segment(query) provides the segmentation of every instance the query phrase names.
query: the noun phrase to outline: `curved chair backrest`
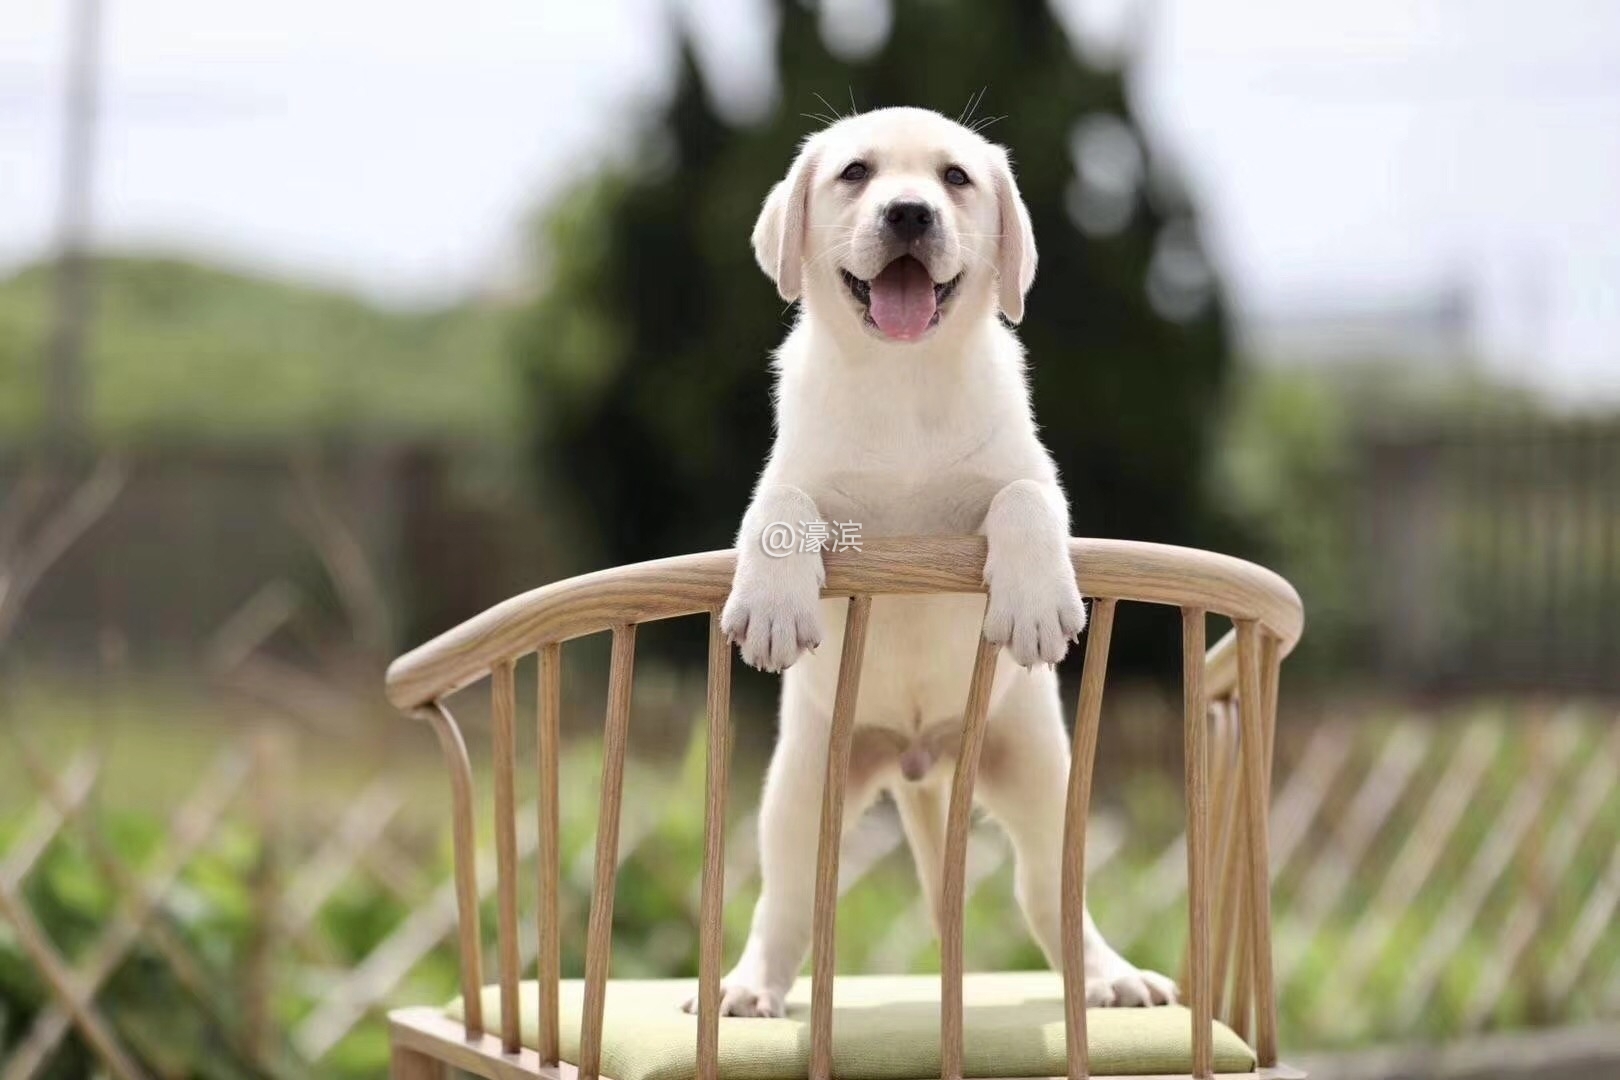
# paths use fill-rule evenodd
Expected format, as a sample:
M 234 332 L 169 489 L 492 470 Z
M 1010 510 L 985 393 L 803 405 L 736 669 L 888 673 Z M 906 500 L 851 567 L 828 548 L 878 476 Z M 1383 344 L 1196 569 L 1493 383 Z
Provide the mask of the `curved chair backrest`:
M 583 1080 L 598 1078 L 616 872 L 619 822 L 637 625 L 699 613 L 709 615 L 707 804 L 700 909 L 700 980 L 697 1055 L 699 1080 L 717 1077 L 723 857 L 732 651 L 718 627 L 736 561 L 729 550 L 658 560 L 565 580 L 510 599 L 396 660 L 387 675 L 391 703 L 432 723 L 449 766 L 466 1034 L 485 1032 L 479 995 L 482 979 L 472 775 L 464 743 L 444 700 L 450 693 L 489 677 L 492 696 L 501 1044 L 507 1054 L 519 1051 L 517 853 L 515 810 L 515 662 L 538 652 L 539 862 L 538 925 L 539 1061 L 559 1062 L 558 777 L 561 645 L 584 635 L 611 631 L 612 645 L 593 892 L 589 914 L 578 1071 Z M 1302 608 L 1294 590 L 1276 574 L 1235 558 L 1157 544 L 1076 539 L 1069 546 L 1080 590 L 1093 601 L 1078 707 L 1065 824 L 1062 905 L 1065 1001 L 1070 1077 L 1088 1076 L 1082 942 L 1084 850 L 1094 754 L 1115 608 L 1120 601 L 1172 605 L 1182 609 L 1190 936 L 1184 990 L 1191 1009 L 1194 1076 L 1211 1075 L 1216 1014 L 1246 1036 L 1251 1019 L 1260 1067 L 1276 1065 L 1276 1020 L 1270 942 L 1267 810 L 1279 667 L 1303 630 Z M 814 914 L 810 1077 L 830 1079 L 836 892 L 844 787 L 870 607 L 875 595 L 982 592 L 986 549 L 983 537 L 869 539 L 861 551 L 826 552 L 824 597 L 849 598 L 822 805 Z M 964 710 L 964 730 L 949 806 L 942 903 L 941 1076 L 961 1079 L 964 869 L 974 783 L 998 651 L 981 638 Z M 1206 652 L 1206 613 L 1231 618 L 1235 630 Z

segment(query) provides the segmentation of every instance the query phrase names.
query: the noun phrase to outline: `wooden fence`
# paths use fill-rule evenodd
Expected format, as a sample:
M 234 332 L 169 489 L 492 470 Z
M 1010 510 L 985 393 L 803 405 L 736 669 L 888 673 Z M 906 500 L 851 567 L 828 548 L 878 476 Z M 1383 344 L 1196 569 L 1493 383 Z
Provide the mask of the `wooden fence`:
M 429 444 L 359 443 L 303 452 L 277 447 L 137 446 L 101 462 L 93 483 L 80 483 L 91 462 L 62 461 L 0 441 L 0 569 L 4 569 L 16 528 L 44 517 L 67 495 L 103 498 L 82 521 L 83 531 L 44 561 L 50 573 L 29 584 L 28 632 L 11 647 L 65 666 L 95 667 L 107 632 L 116 631 L 138 665 L 195 666 L 212 643 L 213 631 L 270 581 L 308 593 L 318 607 L 332 554 L 365 567 L 387 604 L 384 653 L 457 622 L 537 581 L 556 577 L 555 557 L 520 490 L 496 499 L 468 492 L 459 472 L 510 472 L 491 451 Z M 341 520 L 350 551 L 327 551 L 334 518 Z M 0 588 L 0 620 L 8 597 Z
M 435 814 L 410 804 L 443 797 L 382 773 L 342 800 L 335 817 L 312 825 L 295 804 L 297 758 L 281 739 L 263 735 L 225 748 L 176 803 L 159 845 L 137 860 L 119 849 L 96 804 L 101 776 L 119 763 L 82 757 L 47 765 L 14 738 L 38 799 L 0 852 L 0 952 L 9 938 L 46 990 L 46 1005 L 0 1049 L 0 1080 L 42 1076 L 68 1044 L 120 1078 L 181 1074 L 104 995 L 123 966 L 161 965 L 186 994 L 165 1007 L 195 1011 L 199 1025 L 261 1075 L 364 1075 L 387 1007 L 448 998 L 454 987 L 455 898 Z M 1282 731 L 1273 827 L 1277 967 L 1285 1043 L 1295 1049 L 1620 1017 L 1620 944 L 1611 929 L 1620 904 L 1620 730 L 1609 717 L 1575 714 L 1326 724 Z M 1185 858 L 1182 838 L 1140 836 L 1117 807 L 1099 815 L 1089 852 L 1094 910 L 1105 931 L 1126 954 L 1172 966 L 1181 943 Z M 928 919 L 899 847 L 900 830 L 880 812 L 852 836 L 841 888 L 860 887 L 869 944 L 845 962 L 890 969 L 927 965 L 934 950 Z M 669 861 L 671 850 L 693 852 L 702 792 L 690 770 L 648 768 L 622 826 L 621 862 Z M 188 877 L 199 860 L 245 836 L 271 837 L 245 865 L 249 934 L 228 956 L 205 949 L 188 921 Z M 29 902 L 31 879 L 59 843 L 82 848 L 90 870 L 121 899 L 90 936 L 71 946 L 54 938 Z M 648 934 L 634 974 L 689 974 L 697 911 L 696 860 L 686 891 Z M 969 901 L 1014 919 L 1005 890 L 1007 847 L 995 827 L 980 827 L 970 846 Z M 741 934 L 755 878 L 751 822 L 731 828 L 728 927 Z M 589 821 L 564 834 L 565 920 L 582 914 L 591 882 Z M 357 890 L 385 894 L 397 916 L 360 934 L 341 914 Z M 593 770 L 588 753 L 563 775 L 576 777 L 583 819 Z M 519 858 L 532 860 L 536 837 L 519 824 Z M 974 943 L 970 928 L 969 962 L 1001 963 Z M 1152 790 L 1175 779 L 1145 775 L 1128 782 Z M 534 959 L 533 929 L 523 940 L 526 963 Z M 689 822 L 672 808 L 694 803 Z
M 1620 422 L 1483 421 L 1474 426 L 1371 439 L 1364 447 L 1359 552 L 1377 567 L 1365 580 L 1380 583 L 1370 597 L 1378 665 L 1386 676 L 1426 688 L 1561 690 L 1620 692 Z
M 116 628 L 139 662 L 194 665 L 217 627 L 269 581 L 325 602 L 314 570 L 332 561 L 320 548 L 332 531 L 323 517 L 339 517 L 388 604 L 385 655 L 556 574 L 560 554 L 520 498 L 475 498 L 455 480 L 482 460 L 469 448 L 389 445 L 344 447 L 304 456 L 271 449 L 147 448 L 79 493 L 86 498 L 124 491 L 115 503 L 98 507 L 96 529 L 62 553 L 50 580 L 29 582 L 29 653 L 85 666 L 98 660 L 108 628 Z M 1342 481 L 1352 493 L 1312 527 L 1345 537 L 1342 579 L 1369 583 L 1339 599 L 1341 578 L 1314 593 L 1309 578 L 1296 579 L 1319 623 L 1337 631 L 1305 642 L 1346 639 L 1334 673 L 1376 674 L 1392 685 L 1425 690 L 1581 691 L 1620 695 L 1620 422 L 1491 419 L 1464 426 L 1419 426 L 1365 438 Z M 49 471 L 27 461 L 28 447 L 0 447 L 0 565 L 7 561 L 9 501 L 21 512 L 48 488 Z M 0 592 L 0 637 L 11 606 Z M 1324 609 L 1322 592 L 1353 610 Z

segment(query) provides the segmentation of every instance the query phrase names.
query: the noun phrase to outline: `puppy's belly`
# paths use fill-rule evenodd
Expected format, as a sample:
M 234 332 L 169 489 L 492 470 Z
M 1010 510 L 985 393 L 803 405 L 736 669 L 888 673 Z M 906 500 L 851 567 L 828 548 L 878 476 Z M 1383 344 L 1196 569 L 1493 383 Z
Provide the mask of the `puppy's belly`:
M 875 598 L 872 606 L 856 710 L 856 725 L 886 728 L 909 737 L 941 721 L 962 717 L 986 602 L 983 595 L 936 595 L 930 596 Z M 827 716 L 832 712 L 848 604 L 846 600 L 823 600 L 824 644 L 816 653 L 804 655 L 787 673 L 797 695 Z M 1002 653 L 991 703 L 993 709 L 1011 680 L 1006 675 L 1016 666 Z

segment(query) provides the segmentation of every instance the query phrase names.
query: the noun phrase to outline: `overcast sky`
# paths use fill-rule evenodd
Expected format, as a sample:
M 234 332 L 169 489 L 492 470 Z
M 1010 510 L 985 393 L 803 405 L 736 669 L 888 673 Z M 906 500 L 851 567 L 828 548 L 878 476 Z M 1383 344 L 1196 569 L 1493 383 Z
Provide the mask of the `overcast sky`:
M 1459 281 L 1478 292 L 1483 347 L 1505 365 L 1535 364 L 1564 396 L 1620 395 L 1620 4 L 1602 0 L 1244 0 L 1159 2 L 1133 88 L 1156 143 L 1179 161 L 1204 212 L 1211 245 L 1243 312 L 1264 315 L 1411 302 Z M 625 119 L 669 80 L 668 4 L 660 0 L 406 2 L 397 0 L 107 0 L 107 82 L 96 232 L 112 244 L 180 250 L 355 287 L 390 303 L 443 300 L 496 282 L 513 267 L 521 224 L 553 192 L 623 144 Z M 27 0 L 0 14 L 0 268 L 39 256 L 49 243 L 53 215 L 67 0 Z M 767 31 L 758 0 L 689 0 L 725 104 L 743 114 L 773 93 L 764 53 Z M 1076 23 L 1104 45 L 1132 0 L 1077 0 Z M 870 0 L 836 0 L 836 8 L 864 9 Z

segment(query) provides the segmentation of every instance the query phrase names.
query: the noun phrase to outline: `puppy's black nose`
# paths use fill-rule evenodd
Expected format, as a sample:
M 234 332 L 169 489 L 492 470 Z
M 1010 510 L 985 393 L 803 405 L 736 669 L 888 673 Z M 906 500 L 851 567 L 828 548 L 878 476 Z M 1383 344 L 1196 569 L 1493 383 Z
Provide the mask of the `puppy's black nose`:
M 908 242 L 916 240 L 930 229 L 934 220 L 933 210 L 926 204 L 918 201 L 897 201 L 889 203 L 884 214 L 884 219 L 891 230 L 899 237 Z

